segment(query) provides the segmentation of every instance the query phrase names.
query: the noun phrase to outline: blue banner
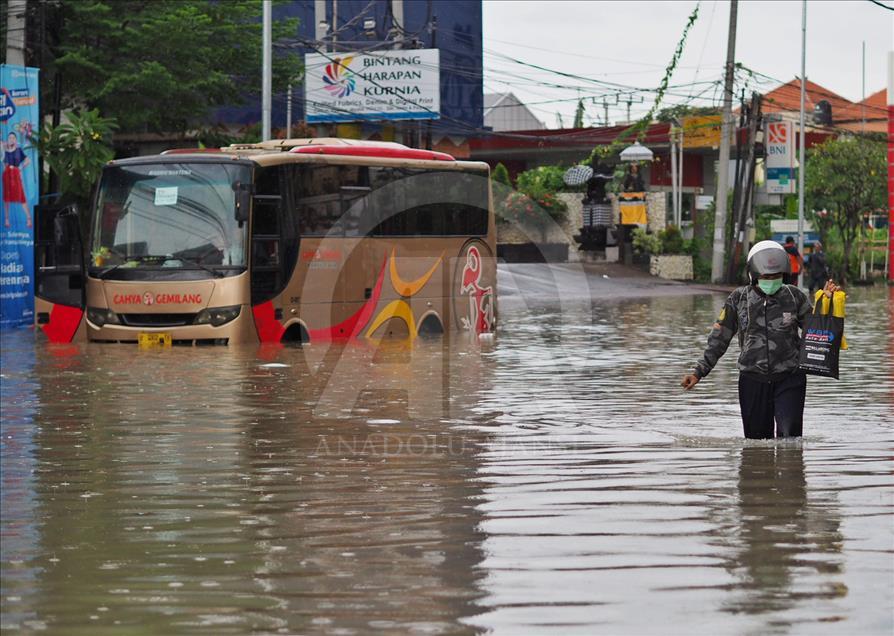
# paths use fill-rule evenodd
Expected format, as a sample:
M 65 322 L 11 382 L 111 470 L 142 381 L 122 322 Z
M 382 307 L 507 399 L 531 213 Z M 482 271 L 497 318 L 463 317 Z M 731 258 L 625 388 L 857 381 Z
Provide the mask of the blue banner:
M 0 328 L 32 325 L 34 312 L 33 279 L 34 207 L 39 197 L 38 152 L 32 141 L 39 135 L 38 69 L 13 65 L 0 65 L 0 141 L 3 147 L 1 199 L 4 206 L 0 220 Z

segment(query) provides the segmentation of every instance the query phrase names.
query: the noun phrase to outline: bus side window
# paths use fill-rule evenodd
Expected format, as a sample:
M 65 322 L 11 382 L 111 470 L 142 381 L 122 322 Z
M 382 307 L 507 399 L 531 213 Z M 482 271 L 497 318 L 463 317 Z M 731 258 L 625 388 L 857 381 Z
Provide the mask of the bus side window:
M 256 193 L 253 200 L 252 211 L 252 232 L 251 287 L 252 303 L 257 304 L 270 299 L 282 291 L 291 273 L 290 261 L 283 254 L 284 236 L 284 224 L 288 229 L 289 223 L 283 224 L 284 199 L 281 195 L 280 178 L 281 170 L 277 167 L 259 169 L 256 178 Z

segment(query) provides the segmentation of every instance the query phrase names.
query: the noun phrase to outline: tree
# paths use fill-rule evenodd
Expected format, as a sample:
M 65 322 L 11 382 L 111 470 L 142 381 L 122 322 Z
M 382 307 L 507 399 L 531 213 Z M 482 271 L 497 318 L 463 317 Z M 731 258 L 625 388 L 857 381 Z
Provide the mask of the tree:
M 503 185 L 511 187 L 512 183 L 507 169 L 504 164 L 501 162 L 496 165 L 492 171 L 491 176 L 492 181 Z
M 98 109 L 104 116 L 116 118 L 122 132 L 179 132 L 204 127 L 211 108 L 240 103 L 244 95 L 259 92 L 261 60 L 261 3 L 256 0 L 80 0 L 59 4 L 61 24 L 58 41 L 50 50 L 53 58 L 48 75 L 58 70 L 64 81 L 61 108 Z M 295 54 L 274 56 L 274 85 L 281 90 L 300 64 Z M 296 35 L 297 20 L 277 20 L 274 24 L 274 39 Z
M 863 213 L 885 207 L 886 193 L 886 166 L 884 142 L 869 138 L 851 137 L 842 137 L 837 139 L 831 139 L 811 150 L 807 163 L 805 177 L 805 193 L 808 204 L 813 210 L 825 210 L 817 220 L 837 229 L 842 243 L 843 257 L 838 274 L 841 281 L 846 281 L 852 248 L 862 225 Z
M 60 177 L 60 188 L 64 194 L 82 204 L 87 204 L 93 185 L 98 179 L 104 165 L 113 158 L 114 153 L 111 147 L 111 137 L 115 124 L 113 120 L 101 117 L 97 110 L 89 110 L 82 113 L 73 112 L 68 115 L 68 122 L 55 126 L 46 126 L 41 130 L 38 148 L 41 155 L 49 166 Z

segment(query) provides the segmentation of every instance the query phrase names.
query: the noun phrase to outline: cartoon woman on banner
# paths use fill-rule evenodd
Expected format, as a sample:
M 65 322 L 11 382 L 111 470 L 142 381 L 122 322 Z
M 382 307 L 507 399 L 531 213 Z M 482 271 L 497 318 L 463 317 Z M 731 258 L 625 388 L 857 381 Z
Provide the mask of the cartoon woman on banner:
M 30 161 L 18 143 L 18 138 L 15 132 L 10 132 L 5 145 L 3 162 L 4 166 L 2 177 L 4 214 L 4 227 L 10 228 L 9 204 L 18 203 L 24 212 L 26 219 L 26 227 L 30 228 L 32 224 L 31 218 L 28 208 L 22 177 L 22 171 L 30 165 Z

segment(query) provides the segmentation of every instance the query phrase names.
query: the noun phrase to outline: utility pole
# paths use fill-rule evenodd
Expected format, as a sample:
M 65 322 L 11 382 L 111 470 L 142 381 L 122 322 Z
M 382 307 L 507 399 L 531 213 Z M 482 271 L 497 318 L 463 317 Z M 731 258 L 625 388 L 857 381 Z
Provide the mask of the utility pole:
M 604 115 L 604 124 L 607 128 L 609 125 L 609 108 L 607 100 L 604 96 L 602 102 L 603 103 Z
M 292 102 L 293 96 L 292 85 L 290 82 L 287 86 L 286 117 L 286 132 L 285 139 L 291 139 L 292 125 Z
M 743 149 L 737 144 L 737 156 L 744 154 L 741 162 L 737 161 L 736 195 L 734 199 L 734 233 L 730 243 L 730 256 L 727 274 L 727 282 L 737 283 L 736 276 L 740 257 L 748 252 L 747 222 L 751 215 L 756 160 L 755 147 L 757 132 L 762 127 L 761 96 L 757 93 L 753 93 L 750 105 L 746 107 L 743 101 L 742 112 L 747 114 L 748 132 Z M 740 138 L 737 132 L 737 142 Z
M 720 282 L 724 274 L 723 269 L 725 245 L 724 241 L 727 215 L 727 199 L 729 176 L 731 112 L 733 85 L 737 12 L 738 0 L 731 0 L 730 9 L 727 55 L 725 71 L 724 91 L 717 185 L 715 197 L 715 221 L 711 278 L 713 282 Z
M 866 117 L 865 114 L 866 84 L 866 43 L 864 39 L 862 43 L 862 85 L 861 108 L 861 132 L 865 132 Z
M 272 81 L 272 0 L 263 0 L 263 7 L 262 19 L 263 23 L 262 52 L 262 141 L 271 140 Z
M 25 17 L 27 0 L 8 0 L 7 9 L 7 27 L 6 38 L 7 42 L 6 53 L 6 64 L 12 65 L 25 66 L 25 37 L 26 21 Z
M 806 0 L 802 0 L 802 26 L 801 59 L 801 79 L 799 125 L 799 157 L 798 180 L 798 252 L 803 255 L 804 249 L 804 201 L 805 195 L 804 191 L 806 164 L 805 153 L 806 144 L 805 115 L 806 87 L 806 40 L 807 6 Z M 799 272 L 799 280 L 795 283 L 800 286 L 803 275 L 803 267 Z

